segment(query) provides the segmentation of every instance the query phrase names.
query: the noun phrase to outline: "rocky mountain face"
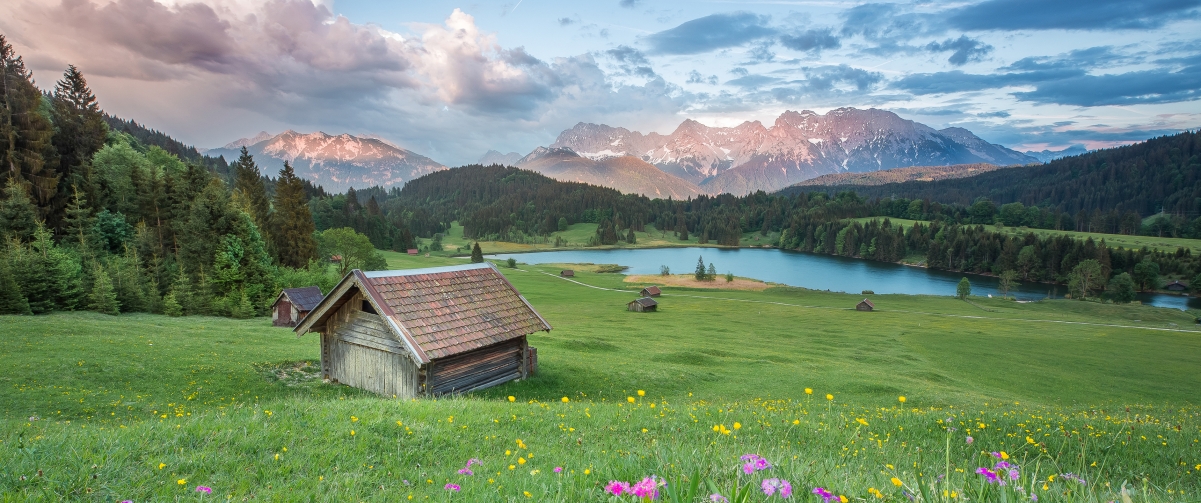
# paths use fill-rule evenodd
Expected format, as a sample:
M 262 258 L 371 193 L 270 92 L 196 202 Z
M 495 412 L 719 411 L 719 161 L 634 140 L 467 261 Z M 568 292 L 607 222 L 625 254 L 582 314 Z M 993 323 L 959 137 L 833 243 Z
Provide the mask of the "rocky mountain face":
M 479 159 L 476 163 L 485 166 L 495 165 L 514 166 L 522 157 L 521 153 L 514 152 L 510 152 L 506 154 L 495 150 L 489 150 L 486 154 Z
M 1026 151 L 1025 154 L 1036 159 L 1041 162 L 1046 163 L 1059 158 L 1084 154 L 1089 151 L 1083 145 L 1073 145 L 1064 149 L 1054 151 L 1050 150 L 1036 151 Z
M 728 128 L 709 127 L 693 120 L 686 120 L 669 135 L 648 134 L 597 124 L 581 123 L 559 135 L 550 149 L 570 149 L 582 157 L 596 161 L 623 156 L 636 157 L 675 177 L 696 184 L 703 192 L 743 194 L 759 190 L 771 192 L 805 180 L 832 173 L 875 171 L 902 167 L 986 163 L 1001 165 L 1028 164 L 1038 159 L 983 140 L 963 128 L 934 129 L 919 123 L 903 119 L 891 112 L 873 109 L 840 108 L 823 115 L 808 111 L 785 111 L 769 128 L 756 120 Z
M 634 193 L 653 198 L 668 198 L 681 199 L 698 196 L 704 192 L 694 184 L 665 172 L 639 158 L 631 156 L 613 156 L 595 160 L 580 156 L 568 148 L 549 149 L 540 147 L 514 164 L 523 169 L 537 172 L 560 181 L 585 183 L 613 188 L 624 193 Z
M 305 134 L 290 130 L 274 136 L 264 133 L 252 138 L 235 141 L 222 148 L 208 151 L 209 156 L 223 155 L 230 163 L 238 158 L 242 146 L 246 146 L 265 175 L 275 176 L 286 160 L 292 165 L 297 175 L 333 192 L 341 192 L 350 187 L 360 188 L 378 185 L 384 187 L 399 186 L 412 179 L 447 168 L 433 160 L 375 138 L 365 138 L 344 134 L 334 136 L 321 132 Z

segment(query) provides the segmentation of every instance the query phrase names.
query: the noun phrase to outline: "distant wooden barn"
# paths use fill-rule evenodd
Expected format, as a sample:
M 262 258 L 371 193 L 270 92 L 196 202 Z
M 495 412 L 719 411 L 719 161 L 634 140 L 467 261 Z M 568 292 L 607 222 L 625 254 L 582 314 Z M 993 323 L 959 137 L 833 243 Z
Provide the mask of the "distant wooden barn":
M 859 311 L 873 311 L 875 306 L 869 299 L 866 298 L 856 305 L 855 309 Z
M 420 250 L 416 249 L 407 249 L 407 255 L 413 256 L 417 256 Z
M 574 277 L 574 270 L 573 270 L 567 269 L 569 270 L 562 270 L 560 274 L 562 278 L 563 277 Z
M 1165 288 L 1170 291 L 1183 291 L 1187 290 L 1187 286 L 1183 284 L 1178 280 L 1166 285 Z
M 639 292 L 642 297 L 658 297 L 661 295 L 661 291 L 659 287 L 655 286 L 647 286 Z
M 657 310 L 657 301 L 649 297 L 642 297 L 628 303 L 627 306 L 628 311 L 639 312 L 649 312 Z
M 323 297 L 320 288 L 316 286 L 283 289 L 272 306 L 272 320 L 274 326 L 285 327 L 294 327 L 314 308 L 319 304 Z
M 527 335 L 552 328 L 490 262 L 475 264 L 410 270 L 362 272 L 356 269 L 349 273 L 295 330 L 299 337 L 309 332 L 320 332 L 322 373 L 327 379 L 389 396 L 410 398 L 472 391 L 527 377 L 537 357 L 531 357 Z

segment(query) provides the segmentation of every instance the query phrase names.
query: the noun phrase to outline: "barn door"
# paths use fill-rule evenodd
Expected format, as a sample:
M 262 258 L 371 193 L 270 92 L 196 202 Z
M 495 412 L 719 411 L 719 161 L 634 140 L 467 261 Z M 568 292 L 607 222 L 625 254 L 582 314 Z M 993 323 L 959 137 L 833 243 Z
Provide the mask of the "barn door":
M 293 322 L 291 314 L 292 312 L 292 306 L 290 302 L 286 300 L 281 300 L 277 306 L 278 318 L 276 321 L 276 325 L 281 326 L 292 326 Z

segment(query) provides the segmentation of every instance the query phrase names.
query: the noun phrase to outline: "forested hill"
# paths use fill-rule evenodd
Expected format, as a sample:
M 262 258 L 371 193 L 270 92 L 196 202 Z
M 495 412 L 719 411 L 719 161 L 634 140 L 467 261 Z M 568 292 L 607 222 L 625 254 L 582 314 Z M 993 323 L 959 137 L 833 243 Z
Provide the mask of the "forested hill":
M 1201 213 L 1201 132 L 1194 131 L 1156 138 L 1141 143 L 1058 159 L 1046 164 L 998 170 L 966 178 L 923 182 L 917 181 L 870 186 L 831 186 L 824 189 L 831 194 L 850 189 L 869 199 L 892 197 L 935 201 L 945 204 L 970 205 L 983 196 L 997 205 L 1014 202 L 1053 208 L 1070 213 L 1102 211 L 1133 212 L 1146 216 L 1161 212 L 1193 217 Z M 793 186 L 781 192 L 786 195 L 812 191 L 818 188 Z
M 102 112 L 103 119 L 111 131 L 119 132 L 128 134 L 147 147 L 156 146 L 186 162 L 198 164 L 224 177 L 229 177 L 230 169 L 227 160 L 222 157 L 211 157 L 202 154 L 195 148 L 178 141 L 165 133 L 147 127 L 132 120 L 128 120 L 113 116 Z

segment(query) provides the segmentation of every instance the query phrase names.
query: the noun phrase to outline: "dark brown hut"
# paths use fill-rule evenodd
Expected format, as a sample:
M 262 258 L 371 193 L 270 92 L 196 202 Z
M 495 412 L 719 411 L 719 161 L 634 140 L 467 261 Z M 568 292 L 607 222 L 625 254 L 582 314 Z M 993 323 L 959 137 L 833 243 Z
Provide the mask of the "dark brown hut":
M 319 287 L 314 286 L 299 288 L 283 289 L 272 306 L 272 318 L 274 326 L 283 327 L 294 327 L 322 300 L 323 296 Z
M 661 295 L 661 291 L 659 287 L 655 286 L 647 286 L 639 292 L 642 297 L 657 297 Z
M 1166 285 L 1165 288 L 1170 291 L 1183 291 L 1187 290 L 1187 286 L 1183 284 L 1178 280 Z
M 874 307 L 874 303 L 872 303 L 869 299 L 865 298 L 859 303 L 855 307 L 856 310 L 861 311 L 873 311 Z
M 294 329 L 298 336 L 311 332 L 320 332 L 322 373 L 328 379 L 388 396 L 406 398 L 468 392 L 529 376 L 527 335 L 552 328 L 490 262 L 413 270 L 363 272 L 355 269 Z
M 562 278 L 563 277 L 574 277 L 574 270 L 562 270 L 560 274 Z
M 420 250 L 416 249 L 407 249 L 407 255 L 413 256 L 417 256 Z
M 628 303 L 627 306 L 628 311 L 639 312 L 648 312 L 657 310 L 657 301 L 649 297 L 642 297 Z

